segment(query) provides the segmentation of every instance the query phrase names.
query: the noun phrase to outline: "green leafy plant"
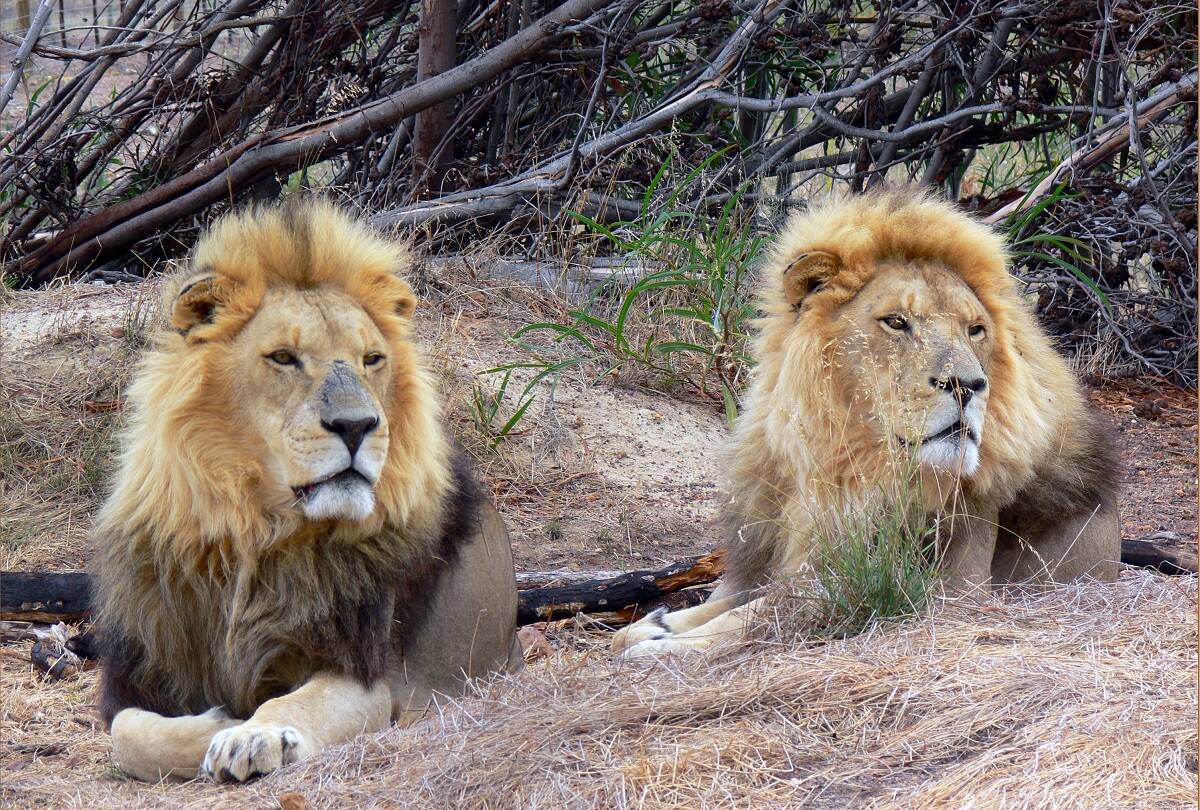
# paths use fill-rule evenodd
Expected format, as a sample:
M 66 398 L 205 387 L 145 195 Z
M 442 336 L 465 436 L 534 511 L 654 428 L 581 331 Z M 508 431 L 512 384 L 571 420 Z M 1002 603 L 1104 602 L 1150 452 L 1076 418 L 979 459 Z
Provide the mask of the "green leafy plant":
M 506 418 L 502 417 L 503 404 L 512 378 L 512 369 L 506 369 L 499 385 L 494 391 L 482 385 L 477 381 L 472 384 L 471 396 L 468 402 L 469 412 L 476 429 L 487 441 L 489 448 L 493 449 L 510 436 L 522 420 L 533 401 L 528 386 L 518 399 L 518 404 L 513 413 Z
M 731 423 L 736 416 L 741 373 L 750 364 L 744 348 L 748 319 L 754 315 L 747 288 L 747 269 L 761 252 L 765 240 L 739 218 L 742 191 L 732 194 L 711 221 L 678 206 L 680 194 L 726 151 L 722 149 L 688 172 L 680 183 L 656 205 L 656 196 L 673 162 L 666 159 L 643 193 L 638 218 L 606 225 L 577 211 L 570 215 L 622 256 L 659 268 L 640 278 L 611 302 L 611 288 L 599 288 L 584 307 L 567 311 L 563 322 L 546 321 L 529 324 L 515 332 L 514 340 L 536 353 L 541 348 L 529 340 L 534 335 L 548 335 L 555 346 L 570 346 L 569 357 L 540 364 L 541 372 L 556 373 L 567 367 L 588 363 L 600 368 L 599 379 L 633 364 L 651 373 L 666 387 L 688 386 L 702 395 L 720 400 Z
M 1038 222 L 1049 217 L 1049 210 L 1058 202 L 1073 196 L 1065 192 L 1066 184 L 1065 180 L 1051 192 L 1034 204 L 1027 207 L 1032 191 L 1028 192 L 1010 218 L 1007 226 L 1011 253 L 1019 262 L 1034 263 L 1045 263 L 1065 271 L 1080 281 L 1096 298 L 1111 316 L 1112 305 L 1108 295 L 1082 268 L 1093 264 L 1090 246 L 1082 240 L 1058 233 Z

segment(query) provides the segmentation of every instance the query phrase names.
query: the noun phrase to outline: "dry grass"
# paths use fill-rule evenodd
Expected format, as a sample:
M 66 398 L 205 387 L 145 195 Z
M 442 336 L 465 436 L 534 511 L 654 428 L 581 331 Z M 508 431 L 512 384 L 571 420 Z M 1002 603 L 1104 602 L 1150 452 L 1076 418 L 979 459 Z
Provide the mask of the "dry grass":
M 2 373 L 0 377 L 0 495 L 6 507 L 0 521 L 0 568 L 79 568 L 85 564 L 91 513 L 99 501 L 112 461 L 123 388 L 148 329 L 156 294 L 153 289 L 125 288 L 63 288 L 36 295 L 13 296 L 4 302 Z
M 259 794 L 295 789 L 326 806 L 364 805 L 383 798 L 449 806 L 658 807 L 829 805 L 932 806 L 1171 806 L 1191 803 L 1196 793 L 1195 583 L 1132 575 L 1120 585 L 1066 588 L 1002 603 L 947 605 L 930 620 L 875 631 L 846 641 L 813 647 L 782 626 L 757 647 L 728 651 L 709 668 L 698 663 L 616 667 L 604 659 L 572 668 L 548 667 L 522 683 L 494 687 L 418 731 L 397 731 L 267 781 Z
M 1197 789 L 1196 580 L 1130 572 L 1116 585 L 1073 586 L 988 601 L 943 603 L 928 617 L 822 645 L 807 641 L 784 619 L 752 645 L 724 650 L 710 659 L 620 666 L 587 640 L 531 667 L 523 676 L 492 684 L 420 726 L 365 738 L 242 789 L 196 784 L 143 786 L 117 781 L 106 767 L 104 736 L 85 729 L 78 702 L 93 675 L 65 684 L 43 684 L 6 666 L 2 803 L 24 807 L 276 807 L 282 794 L 302 793 L 309 807 L 976 807 L 1193 807 Z M 38 757 L 29 752 L 31 743 L 63 743 L 64 752 Z

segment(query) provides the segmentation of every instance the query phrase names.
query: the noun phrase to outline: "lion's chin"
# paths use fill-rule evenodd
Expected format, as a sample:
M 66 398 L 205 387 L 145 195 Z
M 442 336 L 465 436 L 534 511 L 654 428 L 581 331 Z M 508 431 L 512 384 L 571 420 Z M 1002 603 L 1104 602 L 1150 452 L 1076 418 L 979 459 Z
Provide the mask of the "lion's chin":
M 972 475 L 979 466 L 979 446 L 973 441 L 960 433 L 949 437 L 923 443 L 918 452 L 917 461 L 922 466 L 940 472 L 948 472 L 966 477 Z
M 375 495 L 372 487 L 364 480 L 334 480 L 310 488 L 303 495 L 300 504 L 306 518 L 313 521 L 326 520 L 341 520 L 359 522 L 367 519 L 373 512 L 375 505 Z

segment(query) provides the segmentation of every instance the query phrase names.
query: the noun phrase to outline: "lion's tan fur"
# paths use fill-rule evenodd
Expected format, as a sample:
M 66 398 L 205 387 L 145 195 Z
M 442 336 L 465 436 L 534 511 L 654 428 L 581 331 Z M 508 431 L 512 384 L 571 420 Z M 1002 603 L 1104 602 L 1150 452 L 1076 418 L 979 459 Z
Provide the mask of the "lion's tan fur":
M 408 339 L 410 324 L 396 309 L 398 301 L 411 312 L 414 295 L 396 273 L 412 264 L 405 246 L 381 239 L 331 205 L 309 203 L 317 208 L 306 220 L 321 230 L 318 239 L 298 239 L 283 211 L 277 209 L 224 218 L 197 245 L 190 268 L 167 288 L 168 307 L 179 288 L 198 272 L 213 272 L 238 284 L 213 323 L 197 327 L 184 336 L 173 330 L 163 331 L 141 365 L 127 393 L 128 424 L 116 483 L 98 519 L 100 536 L 132 526 L 144 527 L 145 539 L 190 568 L 199 566 L 212 554 L 231 555 L 249 564 L 264 550 L 299 531 L 287 492 L 265 492 L 261 485 L 266 475 L 260 445 L 239 435 L 238 426 L 223 418 L 223 404 L 240 394 L 228 352 L 228 340 L 257 312 L 266 290 L 277 286 L 345 292 L 363 307 L 387 339 L 396 369 L 388 416 L 393 426 L 388 461 L 376 492 L 379 506 L 371 520 L 339 530 L 368 537 L 386 523 L 424 528 L 440 517 L 441 499 L 448 485 L 447 443 L 442 430 L 435 386 Z
M 412 262 L 405 246 L 377 235 L 328 203 L 311 200 L 228 215 L 201 239 L 188 268 L 167 290 L 171 327 L 157 336 L 128 391 L 128 422 L 119 472 L 96 525 L 96 608 L 105 671 L 101 713 L 112 725 L 117 762 L 140 778 L 195 774 L 201 766 L 215 778 L 245 779 L 387 722 L 390 713 L 420 714 L 434 691 L 451 692 L 471 676 L 514 665 L 516 593 L 508 538 L 494 509 L 481 498 L 443 431 L 436 388 L 409 338 L 414 293 L 399 276 Z M 311 494 L 359 492 L 354 511 L 309 511 Z
M 640 645 L 647 651 L 703 647 L 715 637 L 743 626 L 755 603 L 731 611 L 729 606 L 768 578 L 800 573 L 808 563 L 818 532 L 835 527 L 841 516 L 860 512 L 872 498 L 898 494 L 897 476 L 913 467 L 889 436 L 903 436 L 903 430 L 880 431 L 880 414 L 867 408 L 862 392 L 882 379 L 863 364 L 872 358 L 846 351 L 848 315 L 857 297 L 868 285 L 897 312 L 905 312 L 916 293 L 905 268 L 925 268 L 926 294 L 945 294 L 927 281 L 940 278 L 965 283 L 958 299 L 987 313 L 986 352 L 971 348 L 961 314 L 934 316 L 961 324 L 944 333 L 967 364 L 986 373 L 986 413 L 976 466 L 964 477 L 921 468 L 925 505 L 932 512 L 969 513 L 950 542 L 949 579 L 968 569 L 963 582 L 984 583 L 996 567 L 1000 581 L 1031 576 L 1114 575 L 1119 534 L 1114 496 L 1115 460 L 1103 427 L 1097 425 L 1071 369 L 1037 323 L 1007 267 L 1008 258 L 1002 237 L 958 210 L 917 190 L 900 188 L 828 200 L 793 216 L 781 231 L 761 270 L 760 311 L 753 351 L 757 366 L 730 447 L 727 466 L 729 575 L 706 605 L 672 614 L 651 616 L 616 635 L 615 649 Z M 936 394 L 942 371 L 920 376 L 921 396 Z M 1050 549 L 1040 573 L 1038 554 L 1024 554 L 1026 536 Z M 865 341 L 887 342 L 874 325 Z
M 762 271 L 761 317 L 753 350 L 758 363 L 731 448 L 728 490 L 746 514 L 769 519 L 784 509 L 816 514 L 843 506 L 847 490 L 873 486 L 896 461 L 866 430 L 861 415 L 840 407 L 816 381 L 855 371 L 830 362 L 830 314 L 859 291 L 884 259 L 933 259 L 953 268 L 973 290 L 994 320 L 995 346 L 988 371 L 991 394 L 987 409 L 987 436 L 980 449 L 980 467 L 967 484 L 974 495 L 998 506 L 1006 505 L 1047 460 L 1072 457 L 1063 449 L 1081 438 L 1078 427 L 1088 424 L 1085 401 L 1073 374 L 1038 325 L 1006 268 L 1007 254 L 1001 236 L 948 205 L 908 190 L 846 198 L 797 214 L 785 225 Z M 839 257 L 842 269 L 826 283 L 832 294 L 820 296 L 798 316 L 783 294 L 784 271 L 799 255 L 816 250 Z
M 988 371 L 991 393 L 987 411 L 988 435 L 981 449 L 981 470 L 972 477 L 972 491 L 994 502 L 1007 502 L 1031 479 L 1038 464 L 1072 436 L 1075 425 L 1084 419 L 1085 402 L 1071 370 L 1038 326 L 1006 267 L 1007 257 L 1002 239 L 993 231 L 946 204 L 914 194 L 900 193 L 854 197 L 795 216 L 785 227 L 763 271 L 762 317 L 754 350 L 758 365 L 734 446 L 734 460 L 745 460 L 733 477 L 733 492 L 755 477 L 752 471 L 764 454 L 819 459 L 823 474 L 835 480 L 854 480 L 873 454 L 881 464 L 887 460 L 877 452 L 848 454 L 835 444 L 842 441 L 858 447 L 862 425 L 856 414 L 831 412 L 833 403 L 806 382 L 826 376 L 829 314 L 864 286 L 880 260 L 890 258 L 939 260 L 960 273 L 994 319 L 996 345 Z M 799 322 L 782 292 L 783 270 L 799 255 L 818 249 L 840 257 L 843 269 L 827 283 L 840 294 L 820 298 Z M 782 430 L 773 422 L 798 410 L 795 421 L 838 424 L 845 430 L 805 432 L 803 452 L 787 445 L 796 438 L 795 430 Z M 1048 400 L 1055 403 L 1053 410 L 1043 407 Z
M 97 520 L 98 571 L 102 586 L 101 614 L 136 629 L 149 661 L 177 685 L 165 691 L 187 695 L 186 683 L 209 680 L 202 691 L 239 712 L 248 712 L 263 695 L 241 690 L 246 681 L 262 674 L 252 669 L 239 678 L 248 650 L 228 637 L 195 638 L 195 627 L 222 634 L 232 625 L 225 615 L 231 609 L 251 626 L 250 580 L 278 580 L 291 596 L 293 618 L 330 611 L 333 584 L 353 591 L 355 571 L 324 571 L 335 560 L 310 543 L 314 530 L 293 507 L 294 497 L 284 482 L 274 481 L 262 444 L 229 417 L 231 401 L 244 394 L 229 348 L 231 340 L 256 312 L 268 290 L 279 287 L 346 293 L 366 311 L 388 343 L 393 372 L 390 397 L 383 403 L 391 426 L 388 457 L 376 488 L 377 508 L 365 522 L 341 522 L 330 528 L 333 544 L 353 544 L 385 534 L 389 542 L 374 545 L 379 566 L 399 557 L 433 555 L 449 480 L 448 449 L 434 386 L 408 338 L 414 293 L 396 274 L 411 263 L 405 246 L 381 239 L 331 205 L 310 201 L 298 216 L 285 209 L 266 209 L 224 218 L 198 244 L 190 268 L 168 288 L 167 303 L 197 275 L 215 274 L 225 286 L 223 305 L 212 320 L 183 333 L 165 329 L 145 357 L 127 393 L 129 418 L 116 482 Z M 298 660 L 294 675 L 304 677 L 309 665 Z M 265 640 L 269 628 L 257 627 Z

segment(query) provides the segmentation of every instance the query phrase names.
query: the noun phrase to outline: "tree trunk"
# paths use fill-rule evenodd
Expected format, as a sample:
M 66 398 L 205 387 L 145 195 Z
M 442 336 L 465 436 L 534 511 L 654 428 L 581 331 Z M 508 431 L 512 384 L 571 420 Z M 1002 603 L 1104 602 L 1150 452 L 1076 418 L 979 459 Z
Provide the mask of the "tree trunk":
M 413 141 L 415 196 L 422 199 L 441 194 L 447 168 L 454 157 L 452 144 L 441 145 L 450 125 L 454 110 L 454 101 L 448 100 L 417 113 Z M 456 64 L 457 0 L 421 0 L 418 58 L 418 82 L 451 70 Z
M 28 30 L 31 22 L 30 0 L 16 0 L 17 15 L 16 17 L 17 31 L 22 33 Z

